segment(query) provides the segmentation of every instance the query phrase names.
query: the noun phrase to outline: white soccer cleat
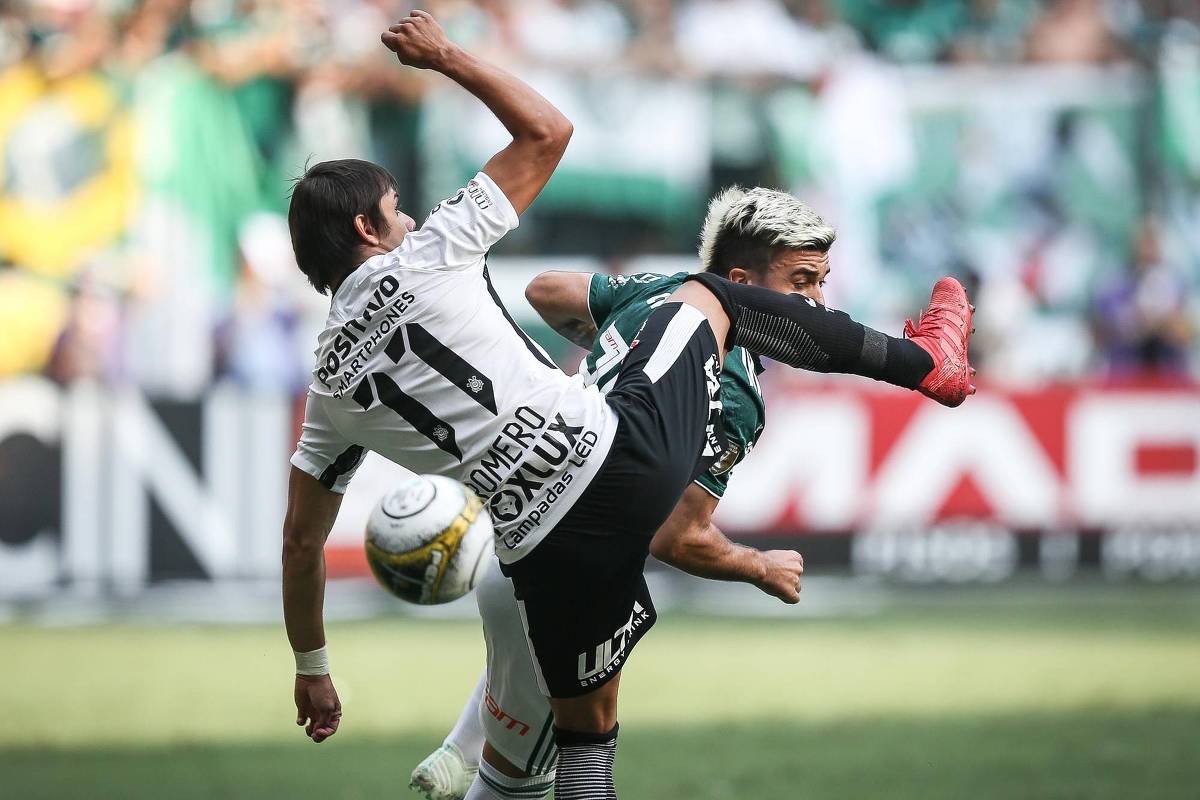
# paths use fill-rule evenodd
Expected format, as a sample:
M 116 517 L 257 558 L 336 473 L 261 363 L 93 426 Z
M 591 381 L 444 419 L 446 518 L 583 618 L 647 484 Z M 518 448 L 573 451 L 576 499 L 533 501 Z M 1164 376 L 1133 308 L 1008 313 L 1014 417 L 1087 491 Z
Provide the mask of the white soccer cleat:
M 472 784 L 478 771 L 478 766 L 468 764 L 459 748 L 451 743 L 445 743 L 424 759 L 414 770 L 411 776 L 409 788 L 424 795 L 429 800 L 462 800 Z

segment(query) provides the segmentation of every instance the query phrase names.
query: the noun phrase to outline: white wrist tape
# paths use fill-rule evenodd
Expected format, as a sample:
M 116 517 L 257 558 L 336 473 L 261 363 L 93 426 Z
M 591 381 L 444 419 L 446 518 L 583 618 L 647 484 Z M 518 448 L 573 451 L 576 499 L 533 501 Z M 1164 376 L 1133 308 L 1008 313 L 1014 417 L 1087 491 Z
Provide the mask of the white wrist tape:
M 294 652 L 296 667 L 296 674 L 302 676 L 320 676 L 330 674 L 327 648 L 323 646 L 318 649 L 306 652 Z

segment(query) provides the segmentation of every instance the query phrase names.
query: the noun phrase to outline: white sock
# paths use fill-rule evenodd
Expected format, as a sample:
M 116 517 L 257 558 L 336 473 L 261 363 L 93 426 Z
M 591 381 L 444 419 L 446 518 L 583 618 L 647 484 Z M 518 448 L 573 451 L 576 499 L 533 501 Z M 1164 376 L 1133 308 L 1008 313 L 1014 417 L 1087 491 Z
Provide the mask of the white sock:
M 540 800 L 548 796 L 554 785 L 555 777 L 554 773 L 522 778 L 514 778 L 504 775 L 484 760 L 480 764 L 480 769 L 463 800 Z
M 486 670 L 485 670 L 451 731 L 443 742 L 447 744 L 452 744 L 457 747 L 466 762 L 472 766 L 480 764 L 485 737 L 485 733 L 480 717 L 480 712 L 486 685 Z

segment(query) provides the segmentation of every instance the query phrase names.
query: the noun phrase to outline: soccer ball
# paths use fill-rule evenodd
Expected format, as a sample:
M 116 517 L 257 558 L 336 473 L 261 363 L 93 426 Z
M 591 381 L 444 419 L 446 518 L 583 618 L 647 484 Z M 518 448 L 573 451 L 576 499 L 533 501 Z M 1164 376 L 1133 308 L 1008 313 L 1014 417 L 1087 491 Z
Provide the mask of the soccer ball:
M 491 518 L 480 499 L 467 487 L 453 479 L 432 475 L 419 475 L 407 480 L 379 500 L 368 519 L 365 545 L 368 564 L 376 578 L 388 591 L 408 602 L 424 605 L 447 603 L 462 597 L 474 588 L 493 549 L 493 528 Z

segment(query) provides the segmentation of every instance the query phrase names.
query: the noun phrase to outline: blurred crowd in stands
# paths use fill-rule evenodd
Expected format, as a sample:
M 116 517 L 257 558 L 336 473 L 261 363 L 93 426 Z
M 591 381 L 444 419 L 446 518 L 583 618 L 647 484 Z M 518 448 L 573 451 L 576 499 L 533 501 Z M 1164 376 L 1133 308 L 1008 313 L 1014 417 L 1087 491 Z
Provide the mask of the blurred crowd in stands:
M 810 199 L 843 230 L 834 258 L 832 301 L 882 327 L 895 328 L 935 273 L 952 271 L 971 283 L 979 298 L 981 373 L 1004 381 L 1156 374 L 1196 375 L 1200 233 L 1200 1 L 1180 0 L 427 0 L 454 39 L 526 75 L 551 73 L 578 82 L 583 107 L 600 106 L 608 81 L 643 80 L 648 92 L 679 84 L 704 94 L 705 180 L 684 185 L 686 221 L 650 220 L 615 199 L 608 207 L 550 199 L 506 252 L 513 255 L 595 255 L 610 269 L 644 253 L 687 254 L 707 196 L 727 182 L 774 184 Z M 195 394 L 222 376 L 252 386 L 298 390 L 307 383 L 312 335 L 324 305 L 294 273 L 285 223 L 287 181 L 309 158 L 370 157 L 394 171 L 412 215 L 453 187 L 433 178 L 438 128 L 427 131 L 439 78 L 396 67 L 377 35 L 413 4 L 381 0 L 9 0 L 0 7 L 0 312 L 7 335 L 0 376 L 41 372 L 61 381 L 89 378 L 175 395 Z M 1000 103 L 970 108 L 976 87 Z M 825 126 L 826 138 L 813 142 L 809 124 Z
M 504 62 L 527 61 L 590 71 L 602 66 L 697 76 L 780 76 L 811 79 L 834 65 L 839 51 L 860 46 L 896 62 L 1009 62 L 1100 63 L 1126 58 L 1150 58 L 1165 27 L 1181 22 L 1200 23 L 1200 6 L 1190 0 L 623 0 L 431 0 L 422 4 L 392 0 L 9 0 L 0 11 L 0 65 L 33 55 L 49 73 L 59 76 L 100 65 L 115 69 L 134 70 L 168 50 L 184 48 L 219 79 L 236 83 L 263 74 L 335 82 L 350 91 L 374 91 L 404 83 L 392 74 L 361 68 L 380 61 L 372 34 L 416 5 L 427 8 L 490 57 Z

